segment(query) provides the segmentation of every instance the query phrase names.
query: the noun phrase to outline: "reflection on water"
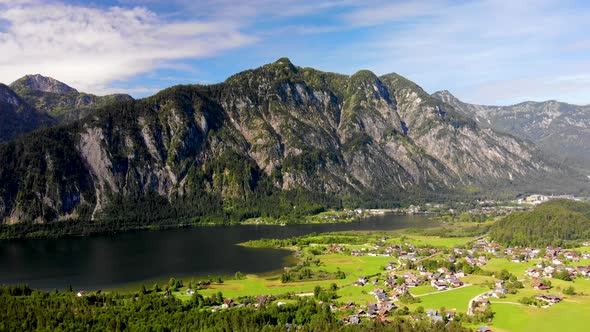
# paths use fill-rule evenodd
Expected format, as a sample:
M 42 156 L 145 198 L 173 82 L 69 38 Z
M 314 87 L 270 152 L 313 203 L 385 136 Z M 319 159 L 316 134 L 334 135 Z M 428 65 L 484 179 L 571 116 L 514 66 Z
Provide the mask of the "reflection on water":
M 8 242 L 0 242 L 0 284 L 26 283 L 35 288 L 47 289 L 64 288 L 71 284 L 75 289 L 90 289 L 107 288 L 132 283 L 161 278 L 201 275 L 226 275 L 241 271 L 245 273 L 258 273 L 280 269 L 290 252 L 282 250 L 246 248 L 235 244 L 253 239 L 266 238 L 284 238 L 314 233 L 353 230 L 392 230 L 412 227 L 421 228 L 432 226 L 433 222 L 422 216 L 385 215 L 372 217 L 359 222 L 351 223 L 275 226 L 249 226 L 203 227 L 123 233 L 117 235 L 47 240 L 28 240 Z

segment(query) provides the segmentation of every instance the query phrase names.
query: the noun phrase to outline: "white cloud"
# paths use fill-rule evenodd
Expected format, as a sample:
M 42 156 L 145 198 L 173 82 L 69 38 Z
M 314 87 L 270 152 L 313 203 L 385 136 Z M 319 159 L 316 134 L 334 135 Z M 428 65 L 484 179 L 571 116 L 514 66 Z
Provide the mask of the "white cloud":
M 0 0 L 0 81 L 7 83 L 27 73 L 39 73 L 55 77 L 83 91 L 96 92 L 110 91 L 117 86 L 138 85 L 137 93 L 148 92 L 154 85 L 167 84 L 150 75 L 198 77 L 216 81 L 229 73 L 219 68 L 196 67 L 194 59 L 223 53 L 228 50 L 257 42 L 256 47 L 241 53 L 231 69 L 250 67 L 260 59 L 286 55 L 305 63 L 300 64 L 340 72 L 352 73 L 364 67 L 380 74 L 396 71 L 421 84 L 430 92 L 446 88 L 471 102 L 491 104 L 528 98 L 562 99 L 571 102 L 590 101 L 582 92 L 588 90 L 590 44 L 586 31 L 590 31 L 590 13 L 584 5 L 572 0 L 484 0 L 464 1 L 440 0 L 409 1 L 397 0 L 321 0 L 311 1 L 289 0 L 171 0 L 165 3 L 157 0 L 118 0 L 124 7 L 101 8 L 83 5 L 71 6 L 55 3 L 62 0 Z
M 470 89 L 469 96 L 465 101 L 472 102 L 476 102 L 479 100 L 495 100 L 494 104 L 507 105 L 529 100 L 536 101 L 544 101 L 552 99 L 583 105 L 588 103 L 589 99 L 586 92 L 590 90 L 590 78 L 587 76 L 571 75 L 573 76 L 556 78 L 549 76 L 540 76 L 517 79 L 512 79 L 490 82 L 475 86 Z
M 575 81 L 552 83 L 559 77 L 588 72 L 587 36 L 586 31 L 590 31 L 590 12 L 577 8 L 573 1 L 542 0 L 501 1 L 497 0 L 479 0 L 466 2 L 403 2 L 372 9 L 367 7 L 342 17 L 346 21 L 363 26 L 378 25 L 366 40 L 355 45 L 346 45 L 347 49 L 359 49 L 369 68 L 379 73 L 397 71 L 422 84 L 429 91 L 448 89 L 472 102 L 490 104 L 509 101 L 521 101 L 527 98 L 544 99 L 555 98 L 581 102 L 579 91 L 589 88 L 585 82 Z
M 5 8 L 0 13 L 0 19 L 9 23 L 0 33 L 0 47 L 2 54 L 0 61 L 0 81 L 9 83 L 27 73 L 39 73 L 57 78 L 83 91 L 99 93 L 109 89 L 105 87 L 113 81 L 126 79 L 168 65 L 177 60 L 211 56 L 221 51 L 253 43 L 256 39 L 241 32 L 238 24 L 221 21 L 187 21 L 169 22 L 148 9 L 140 7 L 130 8 L 113 7 L 109 8 L 86 7 L 52 3 L 45 3 L 33 5 L 11 2 L 5 2 Z
M 202 16 L 224 18 L 230 18 L 234 20 L 244 21 L 254 19 L 258 21 L 265 21 L 283 18 L 301 16 L 309 14 L 315 14 L 330 9 L 351 6 L 357 6 L 358 0 L 321 0 L 311 1 L 289 0 L 199 0 L 170 0 L 165 3 L 171 6 L 177 6 L 194 16 Z M 127 5 L 134 5 L 157 6 L 162 2 L 158 0 L 118 0 L 119 3 Z
M 373 2 L 350 13 L 343 16 L 344 20 L 350 24 L 357 26 L 370 26 L 379 25 L 388 22 L 411 19 L 412 20 L 427 16 L 438 14 L 446 5 L 443 1 L 429 1 L 419 1 L 393 2 L 389 1 L 383 2 Z

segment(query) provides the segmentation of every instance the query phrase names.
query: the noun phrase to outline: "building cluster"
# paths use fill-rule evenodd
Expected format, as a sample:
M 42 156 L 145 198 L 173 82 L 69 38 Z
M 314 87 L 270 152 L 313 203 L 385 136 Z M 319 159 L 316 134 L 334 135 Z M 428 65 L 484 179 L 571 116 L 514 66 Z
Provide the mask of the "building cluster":
M 387 244 L 379 243 L 371 245 L 371 247 L 365 247 L 358 249 L 349 249 L 343 246 L 333 245 L 328 248 L 328 252 L 335 253 L 344 253 L 348 252 L 352 256 L 360 257 L 361 256 L 384 257 L 394 257 L 398 259 L 398 262 L 393 261 L 384 268 L 391 270 L 407 266 L 409 262 L 416 262 L 437 252 L 435 248 L 424 247 L 418 248 L 407 242 L 401 245 L 399 244 Z M 382 239 L 381 241 L 386 241 L 386 239 Z
M 573 266 L 582 259 L 590 259 L 590 253 L 586 252 L 580 253 L 570 250 L 563 250 L 559 247 L 548 246 L 545 250 L 545 254 L 542 261 L 536 264 L 532 267 L 526 270 L 526 276 L 534 279 L 547 278 L 553 278 L 558 276 L 562 279 L 566 277 L 573 279 L 577 277 L 590 277 L 590 265 L 583 265 Z M 534 249 L 535 252 L 541 252 L 540 249 Z
M 448 310 L 443 312 L 439 312 L 438 310 L 433 309 L 429 309 L 427 310 L 426 311 L 426 316 L 433 322 L 442 322 L 446 319 L 448 321 L 450 321 L 454 319 L 456 315 L 456 311 L 454 310 Z
M 453 250 L 453 255 L 448 257 L 449 262 L 454 263 L 457 258 L 464 258 L 467 264 L 471 266 L 485 266 L 488 261 L 488 254 L 492 254 L 498 252 L 499 245 L 495 243 L 490 243 L 484 239 L 479 239 L 475 241 L 469 249 L 455 248 Z
M 523 204 L 536 205 L 552 200 L 557 199 L 567 199 L 571 200 L 580 201 L 580 199 L 572 195 L 560 195 L 550 196 L 538 194 L 534 194 L 523 198 L 521 198 L 517 201 L 519 204 Z
M 352 285 L 359 287 L 374 286 L 368 294 L 374 296 L 374 303 L 359 307 L 350 302 L 341 307 L 332 306 L 333 310 L 346 311 L 350 313 L 342 320 L 346 324 L 359 324 L 364 319 L 386 321 L 388 316 L 398 307 L 397 303 L 411 297 L 410 289 L 419 286 L 430 285 L 436 292 L 465 286 L 463 279 L 467 274 L 462 270 L 456 270 L 451 265 L 455 266 L 461 261 L 472 267 L 481 267 L 486 265 L 491 258 L 507 259 L 514 263 L 526 263 L 533 259 L 542 261 L 526 271 L 526 275 L 532 279 L 530 286 L 543 292 L 552 288 L 542 279 L 555 277 L 557 273 L 565 273 L 572 278 L 577 277 L 590 277 L 590 265 L 571 266 L 583 259 L 590 259 L 590 254 L 549 246 L 545 248 L 519 247 L 505 247 L 481 237 L 463 248 L 454 248 L 444 256 L 435 247 L 417 247 L 408 242 L 401 244 L 387 244 L 387 239 L 383 238 L 375 244 L 367 245 L 359 249 L 351 249 L 346 246 L 334 245 L 328 247 L 327 252 L 349 254 L 353 256 L 366 256 L 395 257 L 382 267 L 387 271 L 377 278 L 359 277 Z M 497 280 L 490 290 L 478 296 L 470 302 L 468 314 L 473 315 L 488 313 L 493 298 L 503 298 L 514 291 L 513 281 Z M 434 322 L 452 320 L 457 312 L 453 311 L 440 312 L 429 308 L 425 315 L 415 319 L 429 319 Z M 559 295 L 539 294 L 535 298 L 549 306 L 559 302 L 563 299 Z M 445 259 L 434 272 L 431 263 L 427 270 L 424 266 L 429 258 L 434 257 Z M 590 247 L 590 242 L 583 245 Z
M 376 303 L 371 303 L 365 306 L 358 306 L 352 302 L 349 302 L 339 308 L 333 305 L 331 307 L 332 310 L 347 311 L 352 312 L 352 314 L 344 317 L 343 322 L 347 324 L 360 324 L 362 319 L 368 319 L 377 320 L 385 322 L 387 317 L 397 308 L 396 304 L 389 298 L 383 289 L 376 289 L 371 293 L 378 299 Z

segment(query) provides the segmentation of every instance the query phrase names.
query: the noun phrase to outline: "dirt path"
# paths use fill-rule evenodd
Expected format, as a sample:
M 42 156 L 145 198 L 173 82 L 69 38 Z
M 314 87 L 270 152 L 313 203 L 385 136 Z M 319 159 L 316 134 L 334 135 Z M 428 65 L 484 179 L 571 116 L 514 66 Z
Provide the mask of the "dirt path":
M 452 291 L 460 289 L 466 287 L 472 286 L 472 284 L 464 284 L 464 285 L 459 287 L 447 289 L 442 291 L 436 291 L 418 295 L 412 295 L 415 297 L 419 297 L 431 295 L 443 293 Z

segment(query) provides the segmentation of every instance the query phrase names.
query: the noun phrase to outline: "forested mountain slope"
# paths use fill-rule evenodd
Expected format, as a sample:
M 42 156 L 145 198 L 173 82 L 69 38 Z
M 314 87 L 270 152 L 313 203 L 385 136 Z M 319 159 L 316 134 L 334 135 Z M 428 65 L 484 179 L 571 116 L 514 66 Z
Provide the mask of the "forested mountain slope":
M 37 112 L 28 105 L 25 101 L 6 85 L 0 84 L 0 142 L 11 140 L 27 132 L 33 131 L 38 128 L 52 125 L 56 123 L 54 119 L 45 114 Z

